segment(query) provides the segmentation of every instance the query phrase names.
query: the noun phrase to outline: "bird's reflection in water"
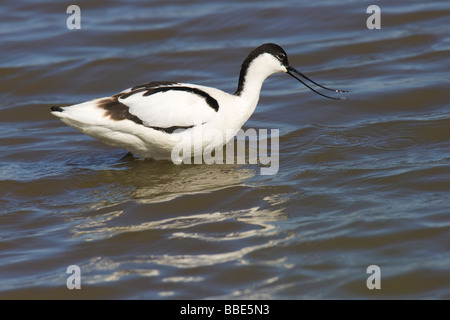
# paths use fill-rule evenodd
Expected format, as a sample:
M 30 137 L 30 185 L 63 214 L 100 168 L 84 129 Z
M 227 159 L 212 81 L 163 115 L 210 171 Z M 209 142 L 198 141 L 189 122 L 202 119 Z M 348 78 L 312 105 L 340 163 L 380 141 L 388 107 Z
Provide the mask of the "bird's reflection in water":
M 137 173 L 136 178 L 142 181 L 136 185 L 136 189 L 133 193 L 133 197 L 141 203 L 148 203 L 165 202 L 186 195 L 190 195 L 202 193 L 207 193 L 229 187 L 241 185 L 246 180 L 254 176 L 257 168 L 250 168 L 238 165 L 203 165 L 196 165 L 182 164 L 176 167 L 171 163 L 164 163 L 164 168 L 168 164 L 173 167 L 168 170 L 160 171 L 157 179 L 152 175 L 152 181 L 145 177 L 145 172 Z
M 87 246 L 95 246 L 98 253 L 94 258 L 89 257 L 84 268 L 86 281 L 90 283 L 101 283 L 107 281 L 115 281 L 134 275 L 159 278 L 166 268 L 188 269 L 216 265 L 234 261 L 246 264 L 247 257 L 253 253 L 268 249 L 272 250 L 292 237 L 292 234 L 280 234 L 276 223 L 287 218 L 283 197 L 274 188 L 257 186 L 251 180 L 259 170 L 258 166 L 238 165 L 182 165 L 176 166 L 170 163 L 135 160 L 121 163 L 115 170 L 103 170 L 91 179 L 103 181 L 110 192 L 121 194 L 114 203 L 109 203 L 86 211 L 77 217 L 71 234 Z M 286 264 L 286 258 L 267 259 L 267 265 Z M 102 255 L 104 250 L 114 252 L 112 257 Z
M 75 236 L 85 235 L 89 238 L 108 237 L 118 232 L 162 227 L 188 225 L 197 217 L 205 223 L 210 217 L 213 221 L 227 219 L 227 214 L 232 216 L 239 215 L 241 210 L 234 210 L 234 203 L 240 203 L 247 200 L 248 195 L 257 192 L 250 182 L 247 186 L 246 181 L 252 178 L 259 168 L 254 166 L 238 165 L 175 165 L 169 162 L 132 160 L 120 164 L 116 170 L 103 170 L 89 178 L 98 181 L 103 181 L 105 193 L 97 203 L 81 213 L 70 217 L 81 222 L 74 229 Z M 245 208 L 244 212 L 251 212 L 257 209 L 254 204 L 248 203 L 249 211 Z M 211 212 L 211 202 L 215 203 L 214 209 L 218 212 Z M 267 192 L 262 192 L 261 197 L 268 196 Z M 98 187 L 96 193 L 98 195 Z

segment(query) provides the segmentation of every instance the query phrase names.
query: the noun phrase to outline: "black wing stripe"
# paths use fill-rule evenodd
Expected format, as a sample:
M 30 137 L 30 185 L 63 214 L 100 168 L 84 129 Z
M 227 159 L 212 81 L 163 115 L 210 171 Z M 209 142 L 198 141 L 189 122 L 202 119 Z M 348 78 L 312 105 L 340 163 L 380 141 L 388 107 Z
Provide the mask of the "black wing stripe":
M 155 81 L 151 82 L 135 86 L 131 88 L 131 91 L 138 89 L 145 88 L 150 89 L 148 88 L 162 87 L 176 85 L 180 84 L 179 82 L 173 81 Z
M 128 119 L 136 123 L 137 124 L 144 125 L 142 120 L 135 116 L 129 113 L 129 108 L 125 105 L 118 101 L 116 96 L 100 100 L 98 106 L 106 110 L 105 116 L 109 116 L 112 120 L 116 120 L 116 121 Z M 167 128 L 159 127 L 149 126 L 149 128 L 167 133 L 172 133 L 176 130 L 186 130 L 194 127 L 193 125 L 191 126 L 172 126 Z
M 153 94 L 161 92 L 174 91 L 182 91 L 192 93 L 197 95 L 205 99 L 206 103 L 217 112 L 219 108 L 219 105 L 216 99 L 215 99 L 207 93 L 197 88 L 188 87 L 182 86 L 162 86 L 152 87 L 145 85 L 137 86 L 132 88 L 130 92 L 123 93 L 119 96 L 121 99 L 125 99 L 136 93 L 147 91 L 142 95 L 149 96 Z
M 170 86 L 178 83 L 174 82 L 170 82 L 153 82 L 146 84 L 133 87 L 130 92 L 116 94 L 109 98 L 105 98 L 98 101 L 98 107 L 105 109 L 105 116 L 109 116 L 113 120 L 119 121 L 127 119 L 132 121 L 137 124 L 144 125 L 142 120 L 129 112 L 129 107 L 118 100 L 120 99 L 125 99 L 130 96 L 139 92 L 146 92 L 142 95 L 147 96 L 160 92 L 165 92 L 173 90 L 176 91 L 183 91 L 192 93 L 204 98 L 208 105 L 217 112 L 219 108 L 217 100 L 212 97 L 207 93 L 197 88 L 194 88 L 182 86 Z M 173 126 L 165 128 L 149 126 L 149 128 L 167 133 L 172 133 L 177 130 L 186 130 L 194 127 L 193 125 L 191 126 Z
M 175 130 L 186 130 L 194 127 L 193 125 L 191 126 L 174 126 L 166 128 L 156 127 L 149 127 L 151 128 L 155 130 L 156 130 L 171 134 L 174 133 Z
M 98 107 L 105 109 L 105 116 L 109 116 L 112 120 L 116 120 L 116 121 L 128 119 L 138 124 L 143 124 L 143 121 L 134 115 L 129 112 L 129 107 L 118 101 L 119 95 L 115 95 L 111 97 L 99 100 Z

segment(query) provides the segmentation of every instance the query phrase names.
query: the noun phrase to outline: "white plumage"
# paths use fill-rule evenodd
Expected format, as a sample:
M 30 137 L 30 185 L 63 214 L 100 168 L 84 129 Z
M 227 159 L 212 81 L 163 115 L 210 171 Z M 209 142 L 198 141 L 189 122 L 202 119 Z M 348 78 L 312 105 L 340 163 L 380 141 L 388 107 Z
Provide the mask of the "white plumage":
M 233 137 L 255 110 L 264 80 L 273 73 L 286 72 L 306 85 L 304 82 L 290 72 L 295 72 L 306 79 L 312 81 L 296 70 L 289 66 L 286 54 L 282 48 L 275 44 L 264 44 L 251 52 L 242 64 L 237 91 L 233 95 L 214 88 L 184 83 L 170 82 L 153 82 L 128 89 L 115 95 L 65 107 L 52 107 L 52 114 L 60 118 L 64 123 L 109 145 L 123 148 L 144 158 L 161 159 L 171 159 L 176 162 L 180 162 L 182 158 L 191 157 L 202 152 L 205 147 L 219 149 Z M 191 151 L 174 160 L 172 150 L 181 144 L 185 145 Z M 193 139 L 201 136 L 201 143 L 193 144 Z M 340 91 L 320 86 L 328 90 Z M 322 95 L 307 85 L 310 89 Z

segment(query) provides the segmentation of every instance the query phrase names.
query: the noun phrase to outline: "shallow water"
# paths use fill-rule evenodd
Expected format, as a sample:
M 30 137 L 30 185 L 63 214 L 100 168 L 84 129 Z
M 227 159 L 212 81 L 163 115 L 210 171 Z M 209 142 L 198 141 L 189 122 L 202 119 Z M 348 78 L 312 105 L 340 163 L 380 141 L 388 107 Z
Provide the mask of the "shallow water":
M 257 4 L 249 1 L 199 1 L 194 3 L 155 1 L 145 4 L 139 2 L 81 1 L 81 30 L 70 30 L 66 28 L 67 13 L 65 4 L 26 0 L 2 5 L 0 65 L 1 85 L 0 96 L 0 298 L 43 299 L 59 298 L 180 299 L 281 299 L 450 298 L 450 223 L 448 202 L 450 187 L 450 94 L 450 37 L 448 31 L 449 1 L 397 1 L 381 4 L 381 29 L 369 30 L 366 26 L 368 1 L 280 1 Z M 182 165 L 138 159 L 123 159 L 125 150 L 111 148 L 65 125 L 48 112 L 51 105 L 68 105 L 115 93 L 134 85 L 157 80 L 177 80 L 217 87 L 232 93 L 236 88 L 240 65 L 251 49 L 265 42 L 277 42 L 287 51 L 291 64 L 318 82 L 331 87 L 350 90 L 346 101 L 334 101 L 319 97 L 286 75 L 275 75 L 266 80 L 257 110 L 244 128 L 279 129 L 279 171 L 274 175 L 261 175 L 262 164 Z M 81 272 L 81 290 L 69 290 L 66 285 L 68 265 L 79 265 Z M 369 265 L 379 265 L 381 272 L 381 289 L 368 290 L 366 283 Z

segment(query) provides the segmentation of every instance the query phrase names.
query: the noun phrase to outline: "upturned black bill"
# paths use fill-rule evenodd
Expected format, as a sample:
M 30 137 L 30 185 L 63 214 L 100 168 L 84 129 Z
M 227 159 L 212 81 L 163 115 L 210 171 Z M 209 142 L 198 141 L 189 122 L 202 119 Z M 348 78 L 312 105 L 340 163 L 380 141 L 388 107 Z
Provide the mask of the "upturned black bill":
M 320 95 L 330 99 L 339 100 L 345 100 L 345 98 L 344 93 L 350 92 L 345 90 L 340 90 L 324 87 L 326 86 L 321 85 L 309 78 L 299 71 L 294 68 L 290 66 L 286 68 L 288 69 L 287 73 L 299 81 L 312 91 Z M 333 91 L 337 93 L 341 93 L 341 97 L 334 97 L 326 95 L 316 90 L 302 80 L 294 74 L 297 74 L 306 80 L 307 80 L 316 85 L 326 90 Z

